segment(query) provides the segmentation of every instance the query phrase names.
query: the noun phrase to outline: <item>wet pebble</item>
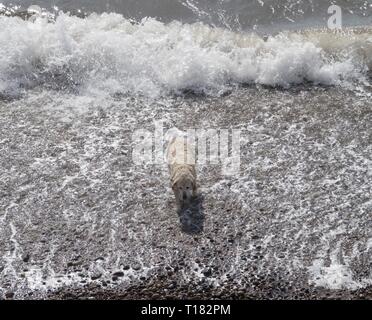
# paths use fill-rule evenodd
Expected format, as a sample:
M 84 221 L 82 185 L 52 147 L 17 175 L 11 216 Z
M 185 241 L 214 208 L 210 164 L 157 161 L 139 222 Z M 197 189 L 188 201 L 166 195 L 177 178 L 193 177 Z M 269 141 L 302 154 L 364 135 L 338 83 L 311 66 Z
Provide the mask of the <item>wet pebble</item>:
M 27 253 L 23 255 L 22 258 L 23 262 L 27 263 L 27 261 L 28 263 L 30 259 L 30 255 Z
M 141 269 L 141 265 L 139 264 L 134 264 L 133 266 L 132 264 L 132 269 L 136 271 L 142 270 Z
M 116 271 L 118 272 L 114 272 L 113 275 L 115 277 L 123 277 L 124 275 L 125 274 L 121 271 Z
M 8 299 L 12 299 L 14 296 L 14 292 L 6 292 L 5 294 L 5 298 Z
M 212 270 L 210 269 L 206 269 L 208 270 L 203 271 L 203 275 L 206 277 L 210 277 L 212 274 Z
M 91 280 L 96 280 L 102 277 L 102 273 L 95 273 L 91 276 Z

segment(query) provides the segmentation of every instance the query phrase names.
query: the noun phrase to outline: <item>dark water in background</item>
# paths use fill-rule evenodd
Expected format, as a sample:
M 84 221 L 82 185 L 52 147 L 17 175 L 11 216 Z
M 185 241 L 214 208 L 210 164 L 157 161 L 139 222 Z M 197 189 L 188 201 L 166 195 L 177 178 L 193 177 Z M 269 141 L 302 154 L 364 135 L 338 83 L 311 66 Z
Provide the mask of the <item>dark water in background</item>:
M 37 5 L 49 11 L 54 9 L 75 12 L 79 10 L 88 13 L 117 12 L 128 18 L 141 19 L 145 17 L 153 17 L 165 22 L 176 20 L 188 23 L 201 22 L 216 26 L 221 26 L 235 30 L 241 29 L 246 30 L 255 29 L 267 31 L 277 31 L 281 29 L 297 29 L 307 27 L 325 27 L 328 17 L 327 9 L 332 3 L 341 7 L 343 11 L 343 22 L 345 26 L 368 25 L 372 24 L 372 0 L 340 0 L 334 1 L 312 0 L 201 0 L 128 0 L 124 1 L 116 0 L 101 1 L 81 0 L 34 0 L 10 1 L 2 0 L 3 4 L 11 7 L 18 6 L 23 10 L 32 5 Z

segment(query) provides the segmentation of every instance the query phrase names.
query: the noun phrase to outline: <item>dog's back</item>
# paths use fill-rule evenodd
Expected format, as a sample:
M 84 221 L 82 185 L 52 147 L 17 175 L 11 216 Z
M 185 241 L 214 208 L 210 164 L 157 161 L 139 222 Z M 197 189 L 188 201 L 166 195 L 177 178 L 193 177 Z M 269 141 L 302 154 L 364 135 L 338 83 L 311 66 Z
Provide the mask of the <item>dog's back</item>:
M 170 166 L 175 164 L 182 165 L 186 164 L 187 165 L 195 165 L 195 157 L 194 146 L 186 142 L 186 139 L 182 136 L 175 136 L 170 140 L 167 150 L 167 161 Z

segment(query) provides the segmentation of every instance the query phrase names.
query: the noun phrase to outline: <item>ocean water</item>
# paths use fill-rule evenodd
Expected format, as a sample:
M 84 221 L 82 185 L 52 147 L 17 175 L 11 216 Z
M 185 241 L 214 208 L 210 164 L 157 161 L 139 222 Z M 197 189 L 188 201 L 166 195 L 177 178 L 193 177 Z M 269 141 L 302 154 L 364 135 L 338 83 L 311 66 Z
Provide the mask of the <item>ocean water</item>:
M 134 19 L 138 21 L 146 17 L 152 17 L 167 23 L 175 20 L 185 23 L 201 22 L 215 26 L 236 30 L 269 30 L 276 31 L 289 28 L 297 30 L 301 27 L 324 27 L 329 17 L 328 7 L 335 4 L 341 7 L 343 11 L 343 24 L 346 26 L 367 25 L 371 23 L 371 2 L 367 0 L 354 1 L 342 0 L 334 1 L 306 0 L 289 1 L 267 0 L 263 1 L 259 0 L 175 0 L 155 0 L 151 1 L 141 0 L 137 1 L 133 0 L 122 1 L 118 0 L 99 1 L 81 0 L 74 1 L 62 0 L 53 0 L 49 1 L 41 0 L 7 1 L 2 0 L 3 5 L 8 7 L 10 11 L 26 10 L 30 5 L 37 5 L 52 13 L 56 13 L 60 10 L 83 14 L 111 12 L 120 13 L 125 17 Z
M 102 281 L 111 288 L 120 282 L 124 287 L 153 279 L 184 259 L 177 282 L 183 284 L 204 279 L 211 287 L 222 288 L 233 278 L 236 290 L 259 278 L 288 287 L 324 289 L 348 294 L 356 290 L 371 290 L 372 226 L 371 183 L 372 155 L 372 1 L 332 1 L 342 8 L 343 29 L 335 31 L 327 28 L 329 2 L 325 1 L 245 1 L 241 0 L 221 1 L 168 0 L 160 1 L 26 1 L 3 1 L 0 5 L 0 258 L 0 296 L 30 297 L 34 292 L 43 297 L 53 289 L 82 287 Z M 204 220 L 195 236 L 182 231 L 173 205 L 166 166 L 137 166 L 131 160 L 132 134 L 137 129 L 153 130 L 154 120 L 162 121 L 167 128 L 242 129 L 241 171 L 238 177 L 223 177 L 217 167 L 199 166 L 200 189 L 204 197 Z M 119 271 L 125 275 L 112 281 L 112 274 Z M 204 276 L 208 267 L 218 271 L 210 276 Z M 235 238 L 228 250 L 222 241 Z M 215 259 L 208 258 L 204 248 L 209 248 Z M 271 298 L 262 288 L 262 297 Z

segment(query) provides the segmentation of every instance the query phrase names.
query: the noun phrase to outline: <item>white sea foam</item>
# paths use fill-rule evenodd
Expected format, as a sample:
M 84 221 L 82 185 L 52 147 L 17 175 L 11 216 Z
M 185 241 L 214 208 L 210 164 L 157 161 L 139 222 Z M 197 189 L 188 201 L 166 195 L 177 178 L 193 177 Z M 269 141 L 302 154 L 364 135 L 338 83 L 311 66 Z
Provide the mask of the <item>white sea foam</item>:
M 184 90 L 192 90 L 210 93 L 218 93 L 232 86 L 242 83 L 257 83 L 266 85 L 287 87 L 291 85 L 310 81 L 316 84 L 336 85 L 361 79 L 371 66 L 372 38 L 371 30 L 344 34 L 337 34 L 328 32 L 284 33 L 269 37 L 266 42 L 256 34 L 238 33 L 201 24 L 182 24 L 178 22 L 164 24 L 154 19 L 148 18 L 137 24 L 118 14 L 94 14 L 84 19 L 63 14 L 59 15 L 54 22 L 48 22 L 46 18 L 38 17 L 29 22 L 16 17 L 0 17 L 0 94 L 19 94 L 24 89 L 42 86 L 54 89 L 87 91 L 94 94 L 133 93 L 154 97 Z
M 353 278 L 353 274 L 350 268 L 346 265 L 336 261 L 332 261 L 332 262 L 328 267 L 324 265 L 324 261 L 321 259 L 314 261 L 312 266 L 308 268 L 311 277 L 310 282 L 315 285 L 321 287 L 332 289 L 349 289 L 354 290 L 365 287 L 372 284 L 372 282 L 370 278 L 363 279 L 359 281 Z

